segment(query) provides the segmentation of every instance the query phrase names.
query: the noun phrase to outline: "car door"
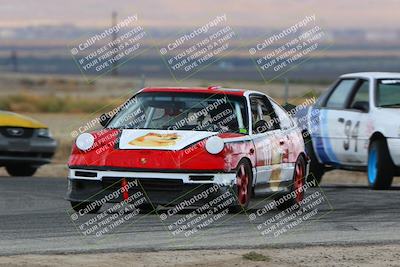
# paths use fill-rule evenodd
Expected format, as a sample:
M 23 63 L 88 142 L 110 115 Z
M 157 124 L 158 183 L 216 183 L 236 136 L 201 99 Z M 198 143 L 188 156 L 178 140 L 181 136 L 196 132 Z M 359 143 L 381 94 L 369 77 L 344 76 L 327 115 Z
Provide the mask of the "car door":
M 294 167 L 299 152 L 304 150 L 304 147 L 301 146 L 302 140 L 301 132 L 297 128 L 294 122 L 290 117 L 286 111 L 280 106 L 271 99 L 271 103 L 279 120 L 281 132 L 281 136 L 279 141 L 280 149 L 282 150 L 281 165 L 281 182 L 292 182 Z
M 360 111 L 349 108 L 356 91 L 362 84 L 358 78 L 346 78 L 338 81 L 325 100 L 322 104 L 318 115 L 319 117 L 319 131 L 317 140 L 314 143 L 314 150 L 323 163 L 335 165 L 344 165 L 356 162 L 350 148 L 354 149 L 356 144 L 358 152 L 358 143 L 354 144 L 353 139 L 357 140 L 358 133 L 360 132 L 360 127 L 361 123 L 359 120 Z M 362 87 L 365 88 L 365 83 Z
M 350 99 L 346 106 L 342 117 L 338 117 L 338 121 L 342 124 L 341 129 L 344 135 L 344 139 L 342 143 L 343 151 L 343 164 L 355 166 L 366 165 L 368 154 L 369 137 L 368 134 L 372 130 L 368 128 L 373 127 L 372 121 L 369 120 L 370 98 L 370 86 L 372 86 L 368 79 L 358 79 L 358 80 L 351 94 Z
M 280 147 L 280 141 L 282 137 L 278 119 L 271 104 L 266 96 L 257 94 L 250 95 L 251 121 L 251 136 L 255 147 L 256 167 L 256 178 L 255 191 L 256 195 L 260 195 L 279 190 L 281 165 L 283 151 Z

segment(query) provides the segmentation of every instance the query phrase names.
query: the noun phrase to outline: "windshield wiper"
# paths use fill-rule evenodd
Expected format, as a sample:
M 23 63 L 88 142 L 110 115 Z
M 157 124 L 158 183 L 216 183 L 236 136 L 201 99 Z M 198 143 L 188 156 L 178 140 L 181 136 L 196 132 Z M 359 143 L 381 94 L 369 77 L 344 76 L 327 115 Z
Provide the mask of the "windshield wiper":
M 394 103 L 396 104 L 392 104 L 380 105 L 380 107 L 400 107 L 400 103 Z

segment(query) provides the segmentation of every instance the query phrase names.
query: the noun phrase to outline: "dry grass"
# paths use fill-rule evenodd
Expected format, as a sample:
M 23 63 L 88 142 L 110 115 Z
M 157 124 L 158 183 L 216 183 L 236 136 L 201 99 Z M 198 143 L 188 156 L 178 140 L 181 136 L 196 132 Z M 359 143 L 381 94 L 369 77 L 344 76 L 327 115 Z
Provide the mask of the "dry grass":
M 75 96 L 66 96 L 44 95 L 36 95 L 32 93 L 25 92 L 7 96 L 0 98 L 0 109 L 17 112 L 32 113 L 92 113 L 101 110 L 106 106 L 116 106 L 122 102 L 119 98 L 102 97 L 94 98 L 82 98 Z
M 125 98 L 111 97 L 96 97 L 90 98 L 86 97 L 72 96 L 41 95 L 37 95 L 30 92 L 21 92 L 21 93 L 0 97 L 0 110 L 4 110 L 16 112 L 29 113 L 99 113 L 111 110 L 124 102 Z M 289 103 L 296 105 L 300 104 L 309 99 L 314 97 L 318 97 L 318 93 L 314 91 L 310 91 L 303 95 L 289 99 Z M 284 103 L 284 99 L 280 97 L 276 97 L 275 100 L 279 103 Z
M 268 256 L 266 256 L 262 254 L 258 253 L 254 251 L 252 251 L 245 254 L 243 254 L 242 258 L 246 260 L 253 261 L 269 261 L 272 259 Z
M 15 73 L 0 73 L 0 96 L 4 96 L 28 92 L 35 95 L 77 96 L 86 98 L 109 97 L 127 97 L 127 95 L 131 95 L 144 85 L 147 87 L 166 87 L 170 86 L 177 87 L 207 87 L 211 85 L 218 85 L 230 88 L 242 88 L 261 91 L 266 93 L 273 97 L 282 97 L 284 94 L 284 84 L 283 80 L 277 80 L 271 83 L 259 81 L 241 80 L 221 80 L 189 79 L 182 82 L 177 81 L 171 78 L 155 78 L 147 77 L 143 80 L 140 76 L 132 77 L 115 77 L 105 76 L 98 79 L 94 82 L 90 83 L 82 76 L 78 75 L 43 75 Z M 289 92 L 289 96 L 293 98 L 301 96 L 309 92 L 315 92 L 319 93 L 327 87 L 327 82 L 314 82 L 310 83 L 295 81 L 290 81 Z

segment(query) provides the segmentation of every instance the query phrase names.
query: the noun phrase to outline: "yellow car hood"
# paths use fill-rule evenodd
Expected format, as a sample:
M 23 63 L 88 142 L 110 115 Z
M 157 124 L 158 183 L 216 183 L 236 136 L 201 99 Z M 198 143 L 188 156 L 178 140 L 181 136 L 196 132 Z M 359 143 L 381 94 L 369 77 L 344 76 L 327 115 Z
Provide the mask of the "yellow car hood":
M 4 111 L 0 111 L 0 126 L 11 126 L 15 127 L 34 128 L 48 128 L 46 125 L 40 122 L 28 117 L 18 114 L 11 112 Z

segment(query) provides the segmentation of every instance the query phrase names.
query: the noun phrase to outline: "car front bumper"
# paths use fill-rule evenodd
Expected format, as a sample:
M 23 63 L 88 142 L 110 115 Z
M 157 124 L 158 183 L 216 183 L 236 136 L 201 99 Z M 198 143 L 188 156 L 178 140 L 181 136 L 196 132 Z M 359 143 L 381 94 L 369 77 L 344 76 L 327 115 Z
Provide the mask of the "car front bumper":
M 202 205 L 211 198 L 219 196 L 229 191 L 236 194 L 236 173 L 191 173 L 141 172 L 119 171 L 102 171 L 79 169 L 70 169 L 68 177 L 68 181 L 67 200 L 75 202 L 87 202 L 100 201 L 106 198 L 107 202 L 114 203 L 120 202 L 125 199 L 120 190 L 123 186 L 122 181 L 134 184 L 128 191 L 128 195 L 132 195 L 139 191 L 145 195 L 148 201 L 154 205 L 176 205 L 197 195 L 204 195 L 206 191 L 209 196 L 205 198 L 199 197 L 194 206 Z
M 50 162 L 54 154 L 57 147 L 57 143 L 54 139 L 46 137 L 18 138 L 9 138 L 0 136 L 0 167 L 9 164 L 17 164 L 19 163 L 35 165 L 39 166 Z

